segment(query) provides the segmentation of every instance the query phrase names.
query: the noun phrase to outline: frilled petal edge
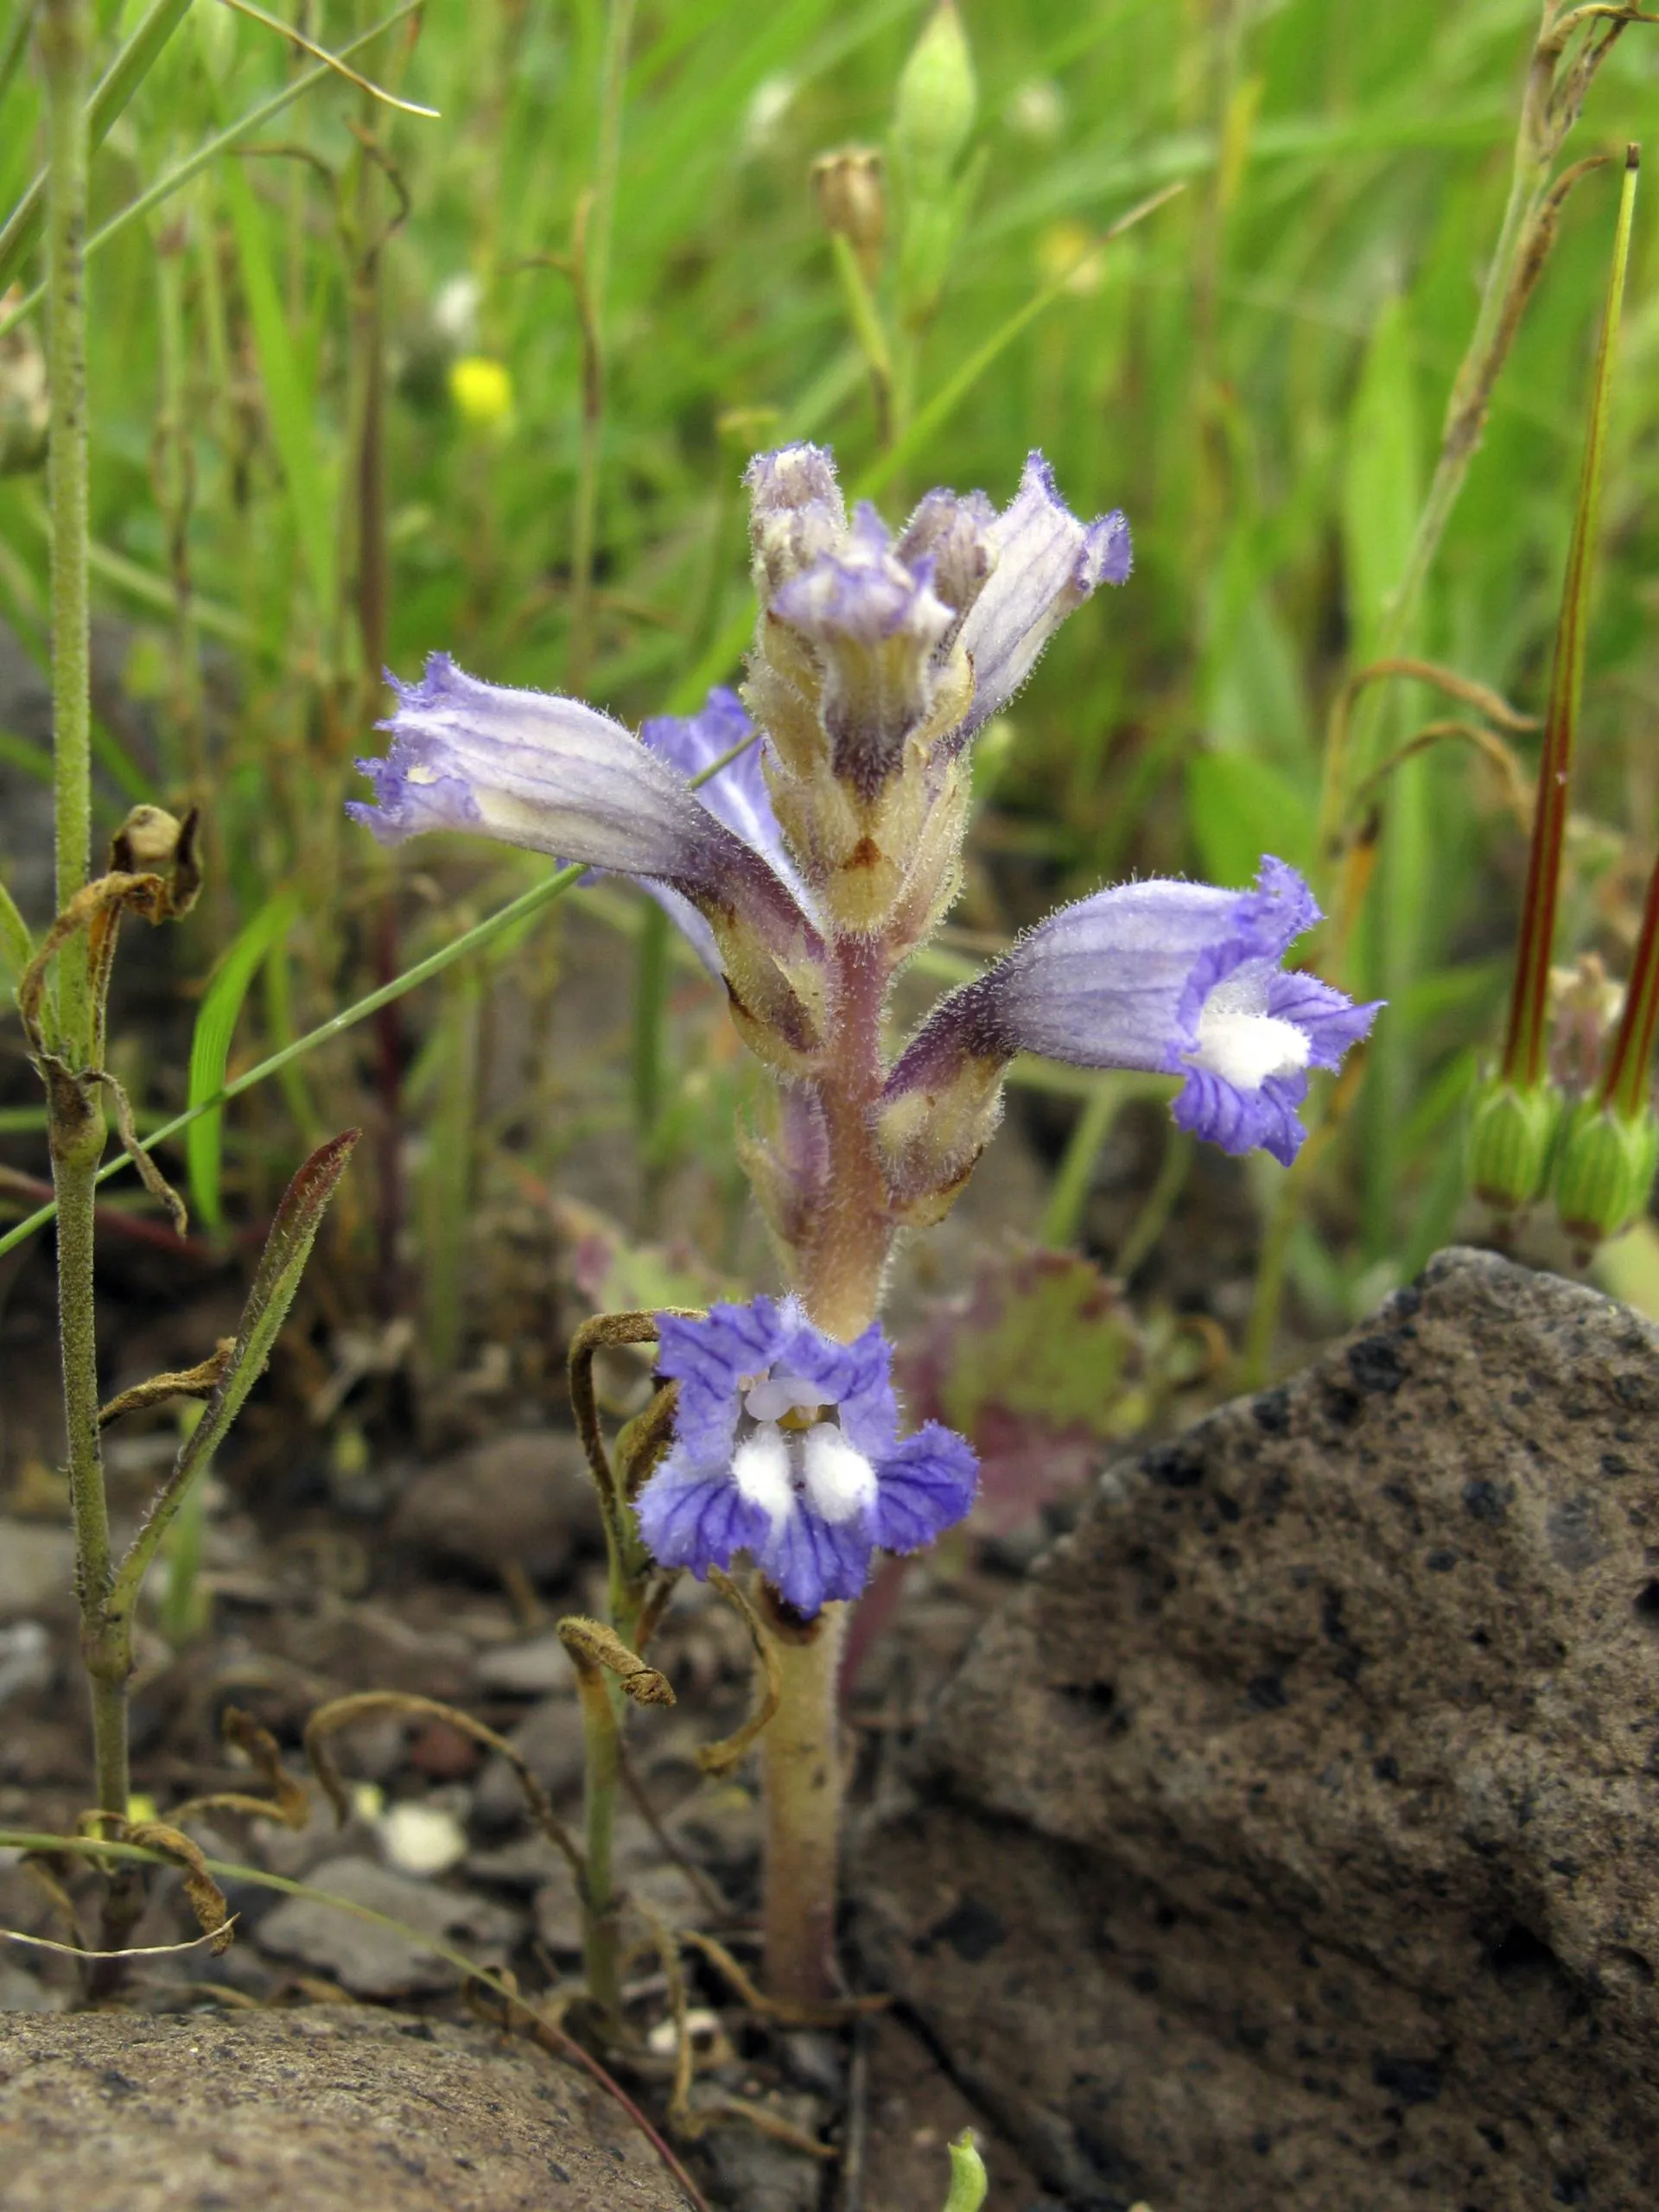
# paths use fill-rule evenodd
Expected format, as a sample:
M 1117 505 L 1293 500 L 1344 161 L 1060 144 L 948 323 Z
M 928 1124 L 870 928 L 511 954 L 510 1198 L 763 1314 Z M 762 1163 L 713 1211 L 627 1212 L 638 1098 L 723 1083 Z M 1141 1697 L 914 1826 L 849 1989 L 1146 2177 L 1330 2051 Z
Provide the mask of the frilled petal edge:
M 634 1507 L 645 1542 L 663 1566 L 688 1567 L 701 1580 L 713 1565 L 726 1568 L 741 1552 L 760 1553 L 771 1534 L 766 1514 L 741 1494 L 726 1464 L 697 1466 L 674 1452 L 642 1487 Z
M 877 1469 L 877 1491 L 871 1530 L 876 1545 L 896 1553 L 911 1553 L 927 1547 L 946 1529 L 964 1519 L 971 1506 L 978 1478 L 978 1459 L 963 1437 L 934 1421 L 904 1440 Z

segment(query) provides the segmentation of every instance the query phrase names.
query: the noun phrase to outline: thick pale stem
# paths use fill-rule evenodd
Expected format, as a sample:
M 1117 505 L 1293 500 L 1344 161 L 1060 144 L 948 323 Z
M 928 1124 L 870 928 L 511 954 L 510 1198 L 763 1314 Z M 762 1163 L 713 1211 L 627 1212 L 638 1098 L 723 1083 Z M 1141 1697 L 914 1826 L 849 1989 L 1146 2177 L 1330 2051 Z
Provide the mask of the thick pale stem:
M 621 1697 L 614 1677 L 603 1669 L 577 1660 L 577 1678 L 585 1738 L 585 1875 L 582 1902 L 584 1972 L 589 1996 L 607 2024 L 613 2028 L 620 2018 L 620 1911 L 613 1885 L 614 1820 L 621 1759 Z
M 800 1623 L 762 1586 L 761 1607 L 779 1668 L 780 1703 L 762 1737 L 766 1808 L 764 1951 L 766 1988 L 774 1999 L 796 2006 L 822 2005 L 835 1994 L 834 1942 L 842 1785 L 836 1688 L 849 1608 L 838 1602 L 829 1605 L 810 1623 Z
M 893 1236 L 886 1184 L 875 1139 L 873 1116 L 881 1087 L 880 1020 L 889 977 L 887 951 L 876 938 L 848 935 L 833 944 L 836 1020 L 832 1065 L 818 1083 L 829 1144 L 826 1205 L 798 1260 L 798 1287 L 812 1320 L 827 1333 L 849 1342 L 874 1318 Z
M 798 2005 L 823 2005 L 833 1993 L 841 1777 L 837 1688 L 848 1608 L 834 1602 L 804 1623 L 764 1584 L 760 1597 L 780 1669 L 780 1703 L 761 1738 L 766 1808 L 765 1967 L 767 1989 L 775 1999 Z M 893 1230 L 872 1116 L 882 1080 L 880 1019 L 889 978 L 888 955 L 878 939 L 847 934 L 834 942 L 836 1038 L 832 1065 L 818 1084 L 829 1142 L 828 1202 L 798 1262 L 798 1287 L 817 1326 L 845 1342 L 857 1337 L 874 1318 Z

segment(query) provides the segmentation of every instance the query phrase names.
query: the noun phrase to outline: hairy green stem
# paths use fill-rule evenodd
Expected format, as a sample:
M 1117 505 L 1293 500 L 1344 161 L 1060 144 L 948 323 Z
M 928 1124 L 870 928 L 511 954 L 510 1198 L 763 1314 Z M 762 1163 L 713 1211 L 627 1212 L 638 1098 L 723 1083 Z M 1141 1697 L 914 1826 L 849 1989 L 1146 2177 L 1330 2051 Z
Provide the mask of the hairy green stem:
M 39 35 L 48 94 L 48 185 L 47 214 L 49 357 L 52 654 L 56 895 L 62 911 L 87 883 L 91 862 L 91 752 L 85 255 L 89 153 L 86 102 L 92 21 L 88 0 L 44 0 Z M 74 1524 L 82 1655 L 90 1686 L 98 1808 L 124 1818 L 130 1793 L 126 1687 L 131 1667 L 130 1641 L 110 1630 L 111 1543 L 99 1437 L 94 1278 L 94 1192 L 105 1135 L 101 1086 L 91 1079 L 102 1031 L 86 934 L 68 940 L 58 961 L 55 1058 L 47 1064 L 49 1143 L 57 1206 L 59 1322 L 68 1480 Z M 129 1868 L 111 1875 L 103 1912 L 104 1948 L 119 1949 L 142 1908 L 141 1874 Z M 120 1966 L 92 1969 L 88 1993 L 104 1995 L 118 1983 Z
M 48 242 L 50 432 L 48 477 L 52 525 L 50 583 L 57 906 L 65 909 L 88 880 L 91 855 L 91 751 L 85 254 L 89 152 L 85 109 L 90 56 L 91 15 L 85 0 L 45 0 L 40 36 L 47 83 L 48 149 Z M 58 1020 L 61 1050 L 77 1070 L 88 1065 L 92 1040 L 92 1009 L 84 940 L 75 940 L 59 962 Z

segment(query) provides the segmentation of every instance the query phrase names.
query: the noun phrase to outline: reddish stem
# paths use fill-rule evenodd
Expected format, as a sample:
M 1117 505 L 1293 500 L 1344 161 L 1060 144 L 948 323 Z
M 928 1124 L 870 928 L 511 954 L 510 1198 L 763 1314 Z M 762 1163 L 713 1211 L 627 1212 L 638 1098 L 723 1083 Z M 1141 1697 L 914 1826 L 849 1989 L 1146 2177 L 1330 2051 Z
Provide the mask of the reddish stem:
M 1647 1103 L 1648 1074 L 1659 1016 L 1659 861 L 1656 858 L 1649 882 L 1643 914 L 1620 1019 L 1597 1096 L 1599 1106 L 1610 1107 L 1623 1120 L 1634 1120 Z
M 886 1183 L 875 1139 L 874 1116 L 883 1079 L 880 1024 L 890 972 L 888 951 L 877 938 L 848 933 L 835 938 L 830 947 L 835 1029 L 832 1064 L 817 1082 L 829 1148 L 825 1203 L 798 1261 L 798 1287 L 811 1319 L 829 1334 L 849 1342 L 874 1318 L 893 1233 Z

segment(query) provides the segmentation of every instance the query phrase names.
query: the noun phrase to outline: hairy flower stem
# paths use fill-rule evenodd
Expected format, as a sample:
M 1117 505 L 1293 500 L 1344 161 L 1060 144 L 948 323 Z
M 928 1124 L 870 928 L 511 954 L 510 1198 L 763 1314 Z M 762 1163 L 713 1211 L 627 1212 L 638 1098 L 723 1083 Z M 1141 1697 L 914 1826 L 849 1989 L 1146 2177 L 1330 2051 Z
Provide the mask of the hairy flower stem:
M 48 279 L 49 342 L 52 664 L 57 906 L 66 909 L 88 881 L 91 860 L 90 677 L 85 251 L 89 149 L 86 114 L 92 23 L 88 0 L 44 0 L 39 36 L 48 101 Z M 101 1087 L 84 1078 L 92 1071 L 100 1028 L 85 934 L 67 942 L 57 965 L 56 1060 L 47 1068 L 49 1144 L 56 1200 L 59 1318 L 68 1480 L 75 1529 L 82 1653 L 90 1683 L 98 1809 L 124 1819 L 130 1791 L 126 1691 L 131 1658 L 126 1639 L 110 1631 L 111 1541 L 99 1439 L 94 1291 L 94 1188 L 105 1135 Z M 103 1914 L 103 1948 L 120 1948 L 142 1908 L 141 1873 L 128 1866 L 111 1877 Z
M 621 1764 L 622 1695 L 615 1675 L 573 1653 L 584 1730 L 585 1770 L 585 1872 L 582 1916 L 584 1974 L 588 1994 L 607 2027 L 615 2030 L 620 2020 L 620 1913 L 613 1881 L 614 1819 Z
M 801 2006 L 823 2005 L 835 1993 L 833 1950 L 842 1789 L 837 1688 L 848 1608 L 833 1602 L 804 1623 L 763 1583 L 760 1599 L 779 1665 L 780 1702 L 761 1739 L 766 1811 L 764 1953 L 766 1989 L 778 2000 Z M 892 1236 L 886 1186 L 874 1133 L 873 1111 L 882 1084 L 880 1017 L 889 976 L 888 957 L 877 938 L 849 933 L 834 941 L 836 1040 L 832 1065 L 819 1084 L 828 1140 L 827 1205 L 798 1262 L 798 1288 L 810 1317 L 825 1332 L 850 1342 L 874 1319 Z
M 802 1622 L 763 1583 L 760 1605 L 778 1664 L 780 1693 L 779 1707 L 761 1738 L 766 1805 L 764 1925 L 765 1981 L 768 1993 L 780 2003 L 800 2007 L 823 2005 L 835 1995 L 834 1941 L 842 1787 L 837 1688 L 849 1608 L 842 1603 L 829 1603 L 810 1622 Z
M 857 1336 L 875 1316 L 892 1237 L 886 1185 L 874 1135 L 873 1116 L 883 1080 L 880 1050 L 881 1013 L 890 975 L 888 956 L 877 938 L 849 934 L 840 935 L 833 944 L 835 1027 L 831 1064 L 817 1083 L 828 1141 L 827 1201 L 798 1262 L 798 1288 L 810 1316 L 824 1332 L 846 1342 Z

